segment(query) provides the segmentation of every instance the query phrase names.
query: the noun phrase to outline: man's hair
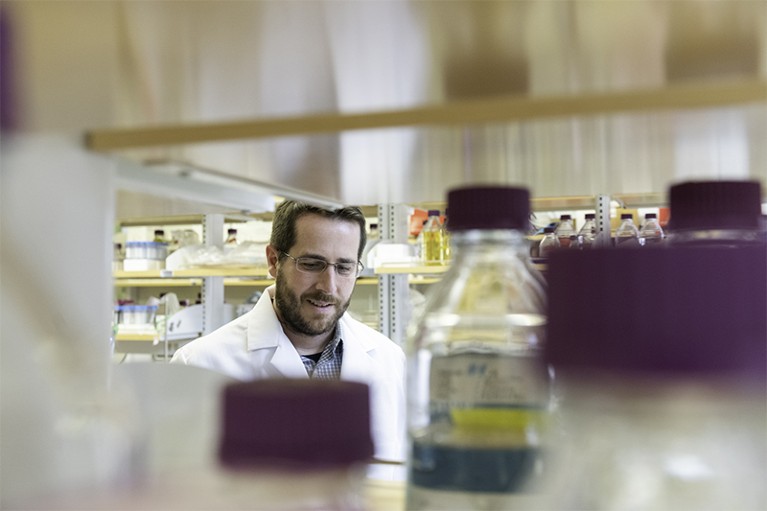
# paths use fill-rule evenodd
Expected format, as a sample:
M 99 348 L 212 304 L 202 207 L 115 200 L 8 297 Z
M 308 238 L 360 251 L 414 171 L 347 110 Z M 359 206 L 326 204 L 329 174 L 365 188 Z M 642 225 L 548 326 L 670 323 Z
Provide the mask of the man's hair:
M 302 216 L 309 214 L 315 214 L 329 219 L 355 222 L 359 225 L 360 233 L 360 241 L 356 257 L 360 259 L 366 243 L 366 220 L 361 210 L 357 207 L 350 206 L 336 209 L 327 208 L 290 200 L 285 200 L 277 206 L 273 219 L 270 243 L 276 250 L 287 253 L 296 244 L 296 222 Z

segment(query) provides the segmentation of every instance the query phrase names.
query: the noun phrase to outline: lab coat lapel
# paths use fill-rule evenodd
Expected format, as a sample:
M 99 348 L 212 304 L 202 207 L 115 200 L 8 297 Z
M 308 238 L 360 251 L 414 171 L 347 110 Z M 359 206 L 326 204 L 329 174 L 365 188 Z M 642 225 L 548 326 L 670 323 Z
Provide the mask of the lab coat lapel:
M 341 373 L 341 380 L 357 381 L 369 384 L 378 380 L 376 373 L 379 369 L 374 363 L 368 352 L 367 346 L 354 337 L 353 331 L 348 328 L 344 328 L 342 332 L 343 346 L 343 359 Z
M 307 371 L 296 350 L 284 334 L 282 334 L 278 345 L 274 351 L 269 351 L 273 353 L 268 363 L 282 375 L 289 378 L 308 378 Z
M 247 335 L 247 349 L 253 366 L 260 377 L 308 378 L 307 372 L 297 352 L 285 334 L 271 304 L 270 289 L 267 288 L 254 307 L 249 320 Z

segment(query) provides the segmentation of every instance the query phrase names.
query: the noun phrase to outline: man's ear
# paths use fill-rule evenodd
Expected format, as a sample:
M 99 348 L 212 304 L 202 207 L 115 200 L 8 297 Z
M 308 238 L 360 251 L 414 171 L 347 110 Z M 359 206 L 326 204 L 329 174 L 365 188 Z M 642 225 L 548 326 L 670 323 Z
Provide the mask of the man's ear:
M 277 263 L 279 259 L 279 252 L 270 244 L 266 246 L 266 257 L 268 266 L 268 270 L 269 274 L 272 278 L 276 278 L 277 272 Z

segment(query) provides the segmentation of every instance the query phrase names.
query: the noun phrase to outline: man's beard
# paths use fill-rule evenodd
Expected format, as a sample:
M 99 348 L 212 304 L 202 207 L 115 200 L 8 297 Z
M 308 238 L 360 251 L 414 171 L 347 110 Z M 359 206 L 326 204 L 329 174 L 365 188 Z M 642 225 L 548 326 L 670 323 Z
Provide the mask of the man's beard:
M 308 319 L 303 316 L 301 310 L 301 298 L 292 293 L 278 273 L 278 278 L 276 279 L 275 304 L 282 320 L 289 329 L 304 335 L 315 336 L 332 332 L 338 321 L 347 309 L 351 300 L 339 305 L 333 296 L 319 292 L 303 297 L 322 302 L 332 302 L 336 312 L 334 316 L 324 316 L 319 319 Z

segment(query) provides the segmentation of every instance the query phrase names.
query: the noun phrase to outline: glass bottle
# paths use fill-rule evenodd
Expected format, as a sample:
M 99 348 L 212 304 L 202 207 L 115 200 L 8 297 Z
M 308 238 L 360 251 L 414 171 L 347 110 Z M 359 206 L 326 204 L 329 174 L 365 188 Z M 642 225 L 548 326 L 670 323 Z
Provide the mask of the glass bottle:
M 760 247 L 725 248 L 671 246 L 664 250 L 598 250 L 554 254 L 546 269 L 549 292 L 546 360 L 556 369 L 558 413 L 562 433 L 553 447 L 546 486 L 553 500 L 542 508 L 560 511 L 575 509 L 655 511 L 748 510 L 767 509 L 767 487 L 763 484 L 767 466 L 765 371 L 767 355 L 767 253 Z M 624 268 L 653 268 L 653 272 L 626 272 Z
M 373 455 L 373 443 L 370 431 L 369 387 L 365 384 L 351 381 L 309 380 L 279 378 L 227 384 L 223 392 L 221 437 L 218 452 L 223 478 L 210 488 L 198 488 L 199 500 L 194 503 L 197 509 L 260 509 L 294 511 L 362 511 L 366 509 L 363 488 L 367 466 Z M 306 424 L 311 424 L 311 435 L 307 435 Z
M 238 244 L 237 235 L 237 229 L 233 228 L 229 228 L 227 231 L 227 237 L 225 241 L 225 245 L 228 245 L 233 246 Z
M 554 231 L 559 241 L 560 248 L 570 248 L 571 244 L 571 237 L 576 235 L 576 233 L 571 215 L 567 214 L 560 215 L 560 220 Z
M 408 405 L 409 465 L 406 508 L 410 510 L 499 509 L 516 505 L 532 505 L 538 496 L 533 486 L 542 471 L 542 453 L 548 402 L 548 374 L 539 358 L 545 324 L 545 290 L 542 277 L 530 262 L 525 232 L 528 226 L 529 194 L 525 188 L 481 186 L 452 189 L 448 194 L 454 261 L 440 282 L 430 290 L 424 314 L 408 334 Z
M 645 219 L 639 230 L 640 244 L 646 246 L 656 245 L 662 242 L 665 237 L 664 231 L 657 219 L 657 215 L 654 213 L 645 213 Z
M 691 244 L 737 246 L 745 244 L 757 244 L 764 245 L 767 240 L 761 209 L 761 184 L 757 181 L 692 181 L 672 185 L 669 190 L 670 221 L 668 242 L 675 244 Z
M 440 210 L 428 210 L 428 217 L 421 234 L 421 257 L 425 265 L 439 265 L 443 263 L 442 258 L 442 227 L 440 217 Z
M 442 245 L 441 250 L 441 259 L 444 264 L 449 264 L 452 258 L 451 248 L 450 233 L 448 226 L 448 210 L 446 207 L 444 219 L 441 226 L 442 234 L 441 241 Z
M 640 246 L 639 241 L 639 232 L 633 221 L 633 215 L 629 213 L 623 213 L 621 216 L 621 223 L 615 233 L 615 246 L 621 248 L 631 248 Z
M 552 252 L 560 248 L 560 243 L 559 239 L 556 235 L 555 230 L 553 227 L 548 226 L 544 228 L 544 234 L 539 244 L 538 256 L 541 258 L 548 258 Z
M 165 238 L 165 233 L 163 229 L 158 229 L 154 230 L 153 238 L 153 242 L 160 243 L 166 243 L 167 241 Z
M 596 215 L 593 213 L 586 213 L 584 219 L 585 219 L 584 224 L 578 233 L 578 244 L 579 248 L 584 249 L 592 248 L 595 242 L 597 233 L 596 220 Z

